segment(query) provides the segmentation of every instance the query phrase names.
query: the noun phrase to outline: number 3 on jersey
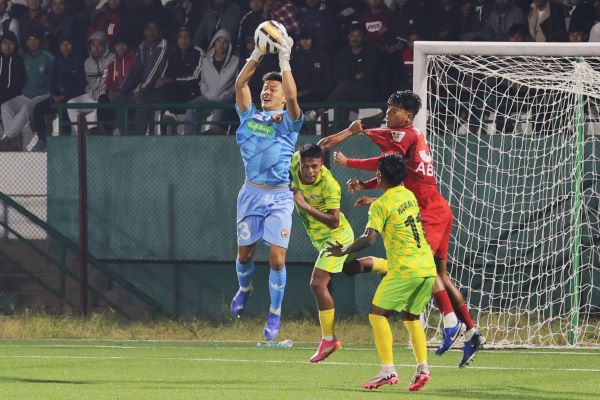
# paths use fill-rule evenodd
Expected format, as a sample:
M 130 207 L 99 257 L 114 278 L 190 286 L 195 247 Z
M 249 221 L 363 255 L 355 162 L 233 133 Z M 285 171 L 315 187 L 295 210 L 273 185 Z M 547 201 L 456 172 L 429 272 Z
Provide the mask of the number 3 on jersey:
M 241 221 L 238 225 L 238 240 L 244 241 L 249 239 L 251 235 L 251 233 L 249 229 L 249 226 L 247 222 Z

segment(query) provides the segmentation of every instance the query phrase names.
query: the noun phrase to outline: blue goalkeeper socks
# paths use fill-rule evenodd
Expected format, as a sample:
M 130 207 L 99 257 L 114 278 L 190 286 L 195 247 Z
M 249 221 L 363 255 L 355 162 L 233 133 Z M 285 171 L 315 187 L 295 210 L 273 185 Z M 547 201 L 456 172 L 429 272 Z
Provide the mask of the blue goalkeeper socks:
M 270 268 L 269 281 L 269 288 L 271 301 L 270 312 L 277 314 L 281 313 L 282 302 L 283 300 L 286 282 L 286 268 L 284 267 L 279 272 Z
M 240 263 L 239 260 L 236 260 L 236 266 L 237 276 L 240 288 L 244 291 L 249 291 L 251 283 L 253 274 L 255 267 L 254 261 L 252 260 L 245 264 Z

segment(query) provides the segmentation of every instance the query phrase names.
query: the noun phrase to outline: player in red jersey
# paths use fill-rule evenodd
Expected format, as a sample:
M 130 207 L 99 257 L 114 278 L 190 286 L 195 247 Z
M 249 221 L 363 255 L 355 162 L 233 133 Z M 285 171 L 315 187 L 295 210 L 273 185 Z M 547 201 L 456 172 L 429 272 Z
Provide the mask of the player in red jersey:
M 419 95 L 411 91 L 399 91 L 389 96 L 386 117 L 386 128 L 362 130 L 363 134 L 380 147 L 382 154 L 399 153 L 405 157 L 407 173 L 404 182 L 405 187 L 413 192 L 418 201 L 424 230 L 428 241 L 433 251 L 438 274 L 433 292 L 434 300 L 442 315 L 444 327 L 444 339 L 435 354 L 441 355 L 449 349 L 463 331 L 465 336 L 465 346 L 459 366 L 464 367 L 473 359 L 483 343 L 483 338 L 473 322 L 461 293 L 447 274 L 447 259 L 452 223 L 452 212 L 446 200 L 438 191 L 431 154 L 424 134 L 412 126 L 414 117 L 422 107 Z M 349 159 L 339 151 L 334 154 L 334 161 L 339 165 L 352 168 L 376 171 L 379 157 L 364 159 Z M 348 181 L 349 191 L 354 192 L 377 187 L 377 180 L 374 178 L 365 182 L 354 179 Z M 324 139 L 330 147 L 336 146 L 357 133 L 347 129 Z M 358 206 L 371 204 L 375 199 L 368 197 L 362 197 L 354 204 Z

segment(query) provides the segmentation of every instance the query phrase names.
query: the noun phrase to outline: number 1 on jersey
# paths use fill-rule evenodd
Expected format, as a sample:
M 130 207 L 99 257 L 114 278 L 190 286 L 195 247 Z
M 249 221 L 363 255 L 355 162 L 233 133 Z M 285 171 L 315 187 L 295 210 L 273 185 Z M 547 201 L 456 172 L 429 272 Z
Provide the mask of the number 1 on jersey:
M 413 233 L 413 236 L 415 240 L 416 244 L 418 248 L 421 248 L 421 241 L 419 233 L 417 227 L 416 222 L 420 223 L 421 223 L 421 218 L 420 214 L 418 214 L 416 220 L 415 222 L 415 220 L 411 214 L 405 221 L 405 226 L 410 226 Z

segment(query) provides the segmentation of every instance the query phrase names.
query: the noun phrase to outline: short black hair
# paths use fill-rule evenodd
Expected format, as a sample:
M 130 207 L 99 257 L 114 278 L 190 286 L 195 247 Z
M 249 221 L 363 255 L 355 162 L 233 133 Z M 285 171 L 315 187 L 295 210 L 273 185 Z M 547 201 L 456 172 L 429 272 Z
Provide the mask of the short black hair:
M 410 90 L 403 91 L 398 91 L 390 95 L 388 99 L 388 105 L 394 106 L 405 109 L 406 111 L 411 112 L 414 116 L 418 113 L 420 109 L 422 104 L 420 96 L 416 93 Z
M 163 29 L 162 24 L 159 20 L 155 19 L 151 19 L 147 20 L 144 26 L 144 29 L 147 29 L 149 25 L 153 24 L 157 26 L 158 31 L 162 33 Z
M 271 81 L 275 81 L 282 82 L 282 76 L 280 72 L 274 71 L 272 71 L 267 73 L 262 77 L 262 81 L 264 82 Z
M 378 170 L 385 181 L 389 184 L 393 186 L 397 186 L 403 182 L 406 172 L 406 162 L 404 158 L 399 154 L 395 153 L 391 153 L 383 156 L 378 160 Z
M 366 33 L 366 29 L 364 25 L 358 21 L 354 20 L 350 22 L 351 23 L 347 26 L 346 33 L 347 35 L 351 33 L 351 32 L 358 31 L 364 34 Z
M 299 150 L 300 156 L 302 160 L 309 158 L 321 158 L 323 157 L 323 153 L 322 149 L 318 144 L 312 143 L 309 143 L 302 145 Z

